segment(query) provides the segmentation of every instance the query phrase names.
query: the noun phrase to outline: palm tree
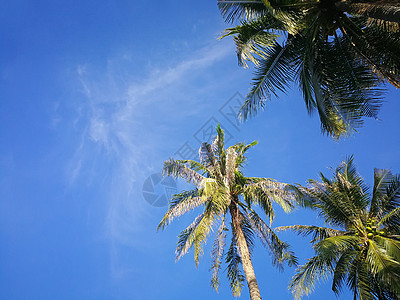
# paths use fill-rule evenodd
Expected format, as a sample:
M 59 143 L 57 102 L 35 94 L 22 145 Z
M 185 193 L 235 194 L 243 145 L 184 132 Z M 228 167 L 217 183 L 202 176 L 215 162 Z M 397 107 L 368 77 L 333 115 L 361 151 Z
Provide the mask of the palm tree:
M 203 253 L 202 247 L 213 228 L 217 229 L 211 255 L 212 259 L 211 269 L 212 273 L 211 286 L 218 291 L 219 283 L 219 273 L 224 255 L 224 247 L 228 229 L 229 215 L 231 220 L 231 243 L 224 257 L 227 264 L 227 275 L 234 296 L 239 296 L 244 282 L 244 278 L 240 270 L 241 263 L 249 289 L 251 299 L 261 299 L 251 259 L 251 253 L 254 243 L 255 234 L 259 237 L 262 243 L 271 251 L 274 264 L 281 268 L 284 261 L 290 265 L 296 264 L 296 259 L 289 249 L 287 244 L 281 241 L 273 231 L 261 218 L 252 206 L 258 205 L 267 216 L 271 223 L 275 215 L 271 202 L 276 202 L 287 212 L 293 208 L 293 192 L 287 189 L 287 185 L 265 178 L 245 177 L 242 171 L 246 159 L 245 154 L 248 149 L 256 144 L 256 142 L 247 145 L 239 143 L 224 149 L 224 132 L 218 125 L 217 130 L 217 136 L 212 144 L 203 143 L 199 150 L 200 162 L 189 160 L 177 160 L 171 159 L 164 164 L 163 174 L 184 178 L 187 182 L 196 185 L 194 189 L 174 195 L 170 203 L 169 208 L 159 225 L 157 229 L 162 229 L 174 219 L 200 206 L 204 209 L 187 228 L 180 233 L 177 244 L 176 255 L 177 261 L 193 247 L 196 266 L 199 262 L 199 258 Z
M 390 171 L 374 169 L 374 185 L 371 193 L 354 166 L 351 156 L 335 170 L 334 177 L 331 181 L 321 174 L 321 182 L 310 180 L 307 187 L 299 186 L 298 191 L 303 204 L 317 211 L 329 227 L 298 225 L 281 227 L 277 230 L 293 230 L 299 234 L 305 236 L 311 235 L 315 256 L 310 259 L 302 266 L 298 267 L 289 286 L 296 299 L 300 299 L 304 294 L 308 295 L 312 291 L 319 280 L 325 278 L 329 275 L 333 276 L 332 290 L 338 295 L 345 284 L 352 290 L 355 299 L 400 299 L 400 176 L 393 175 Z
M 381 92 L 380 83 L 386 81 L 400 89 L 400 38 L 399 23 L 400 5 L 398 1 L 386 2 L 379 1 L 311 0 L 277 0 L 229 1 L 217 1 L 226 22 L 241 21 L 240 25 L 226 29 L 222 37 L 233 36 L 236 44 L 239 64 L 247 68 L 246 60 L 255 63 L 256 69 L 251 89 L 240 112 L 244 120 L 265 106 L 265 100 L 280 91 L 284 92 L 292 81 L 296 81 L 302 93 L 309 115 L 316 109 L 320 118 L 322 131 L 336 138 L 350 134 L 355 129 L 362 126 L 363 117 L 376 117 L 381 103 Z

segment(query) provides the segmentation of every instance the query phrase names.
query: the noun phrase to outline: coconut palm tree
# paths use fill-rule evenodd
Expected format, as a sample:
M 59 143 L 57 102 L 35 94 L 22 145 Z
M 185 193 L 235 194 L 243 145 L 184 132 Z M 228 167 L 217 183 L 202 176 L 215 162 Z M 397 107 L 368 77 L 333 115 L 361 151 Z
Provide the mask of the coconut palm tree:
M 400 5 L 399 1 L 385 2 L 380 1 L 292 0 L 264 0 L 238 1 L 217 1 L 226 22 L 241 21 L 240 25 L 226 29 L 222 37 L 233 36 L 236 44 L 239 64 L 247 68 L 246 60 L 255 63 L 256 69 L 251 89 L 239 114 L 245 119 L 252 115 L 265 106 L 265 100 L 281 91 L 285 91 L 291 82 L 296 81 L 301 91 L 309 114 L 316 110 L 320 118 L 322 131 L 336 138 L 350 134 L 355 129 L 362 126 L 363 117 L 376 117 L 381 103 L 381 92 L 380 83 L 386 81 L 400 89 L 400 38 L 399 23 Z
M 188 252 L 190 248 L 194 248 L 194 258 L 197 266 L 199 262 L 199 258 L 203 253 L 202 248 L 210 232 L 216 229 L 216 233 L 211 255 L 212 259 L 211 269 L 212 273 L 211 286 L 218 291 L 219 283 L 219 273 L 224 256 L 227 264 L 227 274 L 234 297 L 240 295 L 244 280 L 239 266 L 242 265 L 249 290 L 251 299 L 261 299 L 251 259 L 251 254 L 256 234 L 272 254 L 274 264 L 281 268 L 284 262 L 292 265 L 296 264 L 296 259 L 286 243 L 282 242 L 268 225 L 261 218 L 253 207 L 257 204 L 272 223 L 275 216 L 272 203 L 276 202 L 287 212 L 293 208 L 294 193 L 288 189 L 286 184 L 281 183 L 265 178 L 245 177 L 242 171 L 246 159 L 245 154 L 248 149 L 256 144 L 256 142 L 247 145 L 240 143 L 224 149 L 224 132 L 218 125 L 217 130 L 217 136 L 212 144 L 203 143 L 199 151 L 200 162 L 189 160 L 177 160 L 171 159 L 164 164 L 164 174 L 182 178 L 196 187 L 191 190 L 182 192 L 173 196 L 167 212 L 160 223 L 158 229 L 162 229 L 174 219 L 200 206 L 203 210 L 188 227 L 179 234 L 176 252 L 177 260 Z M 225 240 L 230 226 L 231 232 L 231 241 L 228 250 L 224 255 Z
M 390 171 L 375 169 L 373 189 L 370 193 L 368 187 L 357 172 L 351 156 L 335 170 L 334 178 L 330 180 L 321 173 L 321 182 L 310 180 L 307 187 L 299 186 L 298 191 L 303 204 L 317 211 L 326 223 L 327 227 L 308 225 L 281 226 L 278 230 L 293 230 L 302 236 L 313 236 L 311 241 L 316 255 L 308 260 L 305 264 L 299 267 L 292 279 L 289 287 L 296 299 L 300 299 L 303 295 L 307 295 L 314 289 L 317 282 L 329 276 L 333 278 L 332 289 L 337 295 L 346 284 L 354 294 L 354 299 L 400 299 L 400 176 L 393 175 Z

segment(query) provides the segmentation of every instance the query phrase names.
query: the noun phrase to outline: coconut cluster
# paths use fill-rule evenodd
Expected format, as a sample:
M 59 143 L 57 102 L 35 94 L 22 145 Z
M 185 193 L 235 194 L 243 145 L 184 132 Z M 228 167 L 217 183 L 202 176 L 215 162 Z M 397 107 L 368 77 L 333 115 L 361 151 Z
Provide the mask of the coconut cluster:
M 372 238 L 375 236 L 379 235 L 380 236 L 386 236 L 386 234 L 385 230 L 377 228 L 376 224 L 376 220 L 372 219 L 369 219 L 365 228 L 367 233 L 367 237 L 371 239 Z

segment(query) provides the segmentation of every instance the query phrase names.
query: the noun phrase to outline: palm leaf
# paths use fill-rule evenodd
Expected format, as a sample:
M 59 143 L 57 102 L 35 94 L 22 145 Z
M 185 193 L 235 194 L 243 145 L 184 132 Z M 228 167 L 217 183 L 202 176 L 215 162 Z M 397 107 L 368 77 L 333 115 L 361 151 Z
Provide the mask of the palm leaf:
M 207 197 L 198 197 L 198 190 L 194 188 L 194 190 L 182 192 L 173 196 L 170 202 L 169 208 L 167 212 L 164 216 L 157 229 L 157 230 L 162 229 L 167 225 L 172 222 L 173 218 L 179 217 L 189 211 L 203 204 L 208 200 Z

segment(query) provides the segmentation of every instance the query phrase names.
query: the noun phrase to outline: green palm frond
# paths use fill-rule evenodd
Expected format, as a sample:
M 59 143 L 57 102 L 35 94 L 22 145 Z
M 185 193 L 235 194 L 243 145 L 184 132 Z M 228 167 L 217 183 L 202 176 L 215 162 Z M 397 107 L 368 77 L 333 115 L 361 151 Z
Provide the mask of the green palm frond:
M 378 226 L 382 226 L 382 225 L 389 229 L 389 232 L 395 231 L 393 232 L 399 232 L 400 230 L 400 207 L 397 207 L 397 208 L 393 210 L 384 216 L 378 224 Z
M 376 236 L 375 239 L 376 243 L 378 244 L 380 248 L 384 249 L 384 251 L 388 256 L 392 257 L 395 261 L 400 262 L 400 241 L 392 239 L 393 238 L 381 236 Z
M 291 40 L 282 45 L 277 42 L 272 46 L 265 50 L 265 54 L 267 58 L 262 58 L 256 71 L 251 90 L 247 96 L 245 101 L 239 112 L 241 118 L 245 120 L 249 117 L 257 113 L 258 109 L 263 109 L 266 99 L 270 97 L 272 92 L 275 96 L 278 90 L 284 92 L 289 83 L 293 80 L 295 73 L 292 67 L 293 55 L 293 48 Z
M 194 257 L 196 265 L 198 267 L 200 257 L 203 253 L 203 246 L 205 243 L 212 227 L 215 222 L 218 215 L 212 203 L 208 202 L 204 213 L 197 217 L 194 222 L 179 235 L 178 240 L 176 252 L 176 260 L 178 260 L 189 251 L 190 248 L 194 247 Z
M 367 17 L 377 20 L 383 21 L 389 23 L 400 23 L 400 3 L 397 1 L 369 1 L 365 2 L 361 1 L 339 1 L 335 3 L 338 8 L 350 14 L 355 15 Z
M 337 261 L 335 268 L 334 267 L 333 278 L 332 289 L 337 296 L 340 292 L 341 292 L 346 279 L 350 271 L 350 269 L 354 262 L 358 254 L 357 250 L 350 249 L 346 251 L 345 251 Z
M 296 274 L 293 276 L 289 285 L 289 289 L 292 293 L 295 299 L 300 299 L 304 295 L 308 295 L 314 290 L 317 283 L 322 279 L 326 279 L 333 272 L 333 268 L 331 262 L 326 260 L 322 257 L 316 256 L 307 261 L 305 265 L 301 266 L 296 270 Z
M 384 213 L 383 208 L 384 210 L 383 203 L 384 199 L 388 185 L 392 182 L 392 176 L 389 170 L 382 170 L 374 169 L 374 181 L 373 194 L 371 202 L 370 213 L 370 217 L 377 216 L 380 220 Z
M 398 70 L 399 66 L 398 52 L 390 46 L 394 38 L 394 44 L 398 44 L 399 40 L 398 36 L 389 33 L 385 34 L 385 32 L 375 27 L 375 31 L 370 29 L 363 31 L 358 23 L 363 22 L 357 19 L 343 18 L 339 22 L 339 27 L 345 39 L 347 39 L 354 50 L 361 58 L 366 65 L 369 65 L 376 74 L 382 80 L 386 80 L 394 86 L 400 89 L 400 77 L 399 73 L 395 73 L 390 69 L 393 67 Z M 376 39 L 382 43 L 382 38 L 380 35 L 386 36 L 385 41 L 389 42 L 387 46 L 380 45 L 374 40 Z M 391 61 L 391 65 L 387 63 Z
M 390 256 L 373 240 L 369 240 L 368 251 L 366 259 L 370 267 L 371 271 L 374 275 L 379 274 L 381 275 L 384 272 L 390 272 L 394 270 L 399 269 L 400 263 L 396 261 Z
M 253 21 L 242 23 L 242 24 L 232 28 L 227 28 L 220 38 L 224 38 L 228 36 L 234 36 L 234 40 L 236 45 L 236 49 L 239 65 L 244 67 L 248 67 L 246 60 L 258 65 L 259 58 L 266 58 L 265 48 L 273 45 L 278 37 L 276 31 L 282 31 L 284 28 L 282 22 L 276 19 L 272 16 L 263 16 Z M 273 30 L 270 32 L 267 30 Z
M 227 22 L 241 21 L 240 25 L 226 29 L 224 36 L 233 36 L 236 45 L 239 64 L 246 67 L 248 60 L 257 66 L 251 88 L 241 109 L 238 114 L 245 120 L 264 108 L 266 100 L 286 90 L 292 81 L 296 81 L 302 93 L 308 112 L 318 111 L 322 132 L 337 139 L 351 135 L 359 128 L 363 126 L 364 118 L 376 118 L 381 105 L 382 95 L 381 83 L 386 81 L 400 89 L 400 5 L 397 0 L 385 1 L 376 0 L 370 1 L 349 0 L 329 1 L 305 0 L 257 0 L 251 1 L 218 1 L 221 12 Z
M 324 257 L 324 259 L 333 262 L 337 260 L 341 255 L 342 253 L 352 249 L 357 249 L 359 245 L 361 240 L 359 237 L 350 235 L 340 235 L 336 236 L 333 236 L 320 241 L 313 246 L 316 253 L 320 256 Z
M 265 3 L 261 0 L 242 0 L 228 1 L 220 0 L 222 1 L 217 1 L 220 11 L 226 22 L 231 23 L 239 19 L 246 20 L 251 20 L 263 15 L 267 10 Z
M 392 175 L 389 170 L 375 170 L 374 177 L 374 187 L 372 193 L 368 193 L 369 188 L 359 174 L 354 164 L 354 158 L 350 156 L 336 168 L 332 180 L 321 174 L 321 183 L 310 179 L 308 187 L 297 186 L 299 198 L 306 197 L 306 202 L 324 218 L 325 222 L 338 228 L 334 229 L 324 227 L 295 225 L 281 227 L 277 230 L 293 230 L 303 236 L 311 235 L 315 256 L 297 270 L 289 287 L 297 298 L 307 295 L 314 289 L 317 282 L 329 275 L 333 275 L 332 289 L 337 295 L 341 292 L 345 283 L 353 293 L 354 299 L 379 299 L 383 300 L 399 299 L 400 293 L 400 267 L 399 184 L 397 176 Z

